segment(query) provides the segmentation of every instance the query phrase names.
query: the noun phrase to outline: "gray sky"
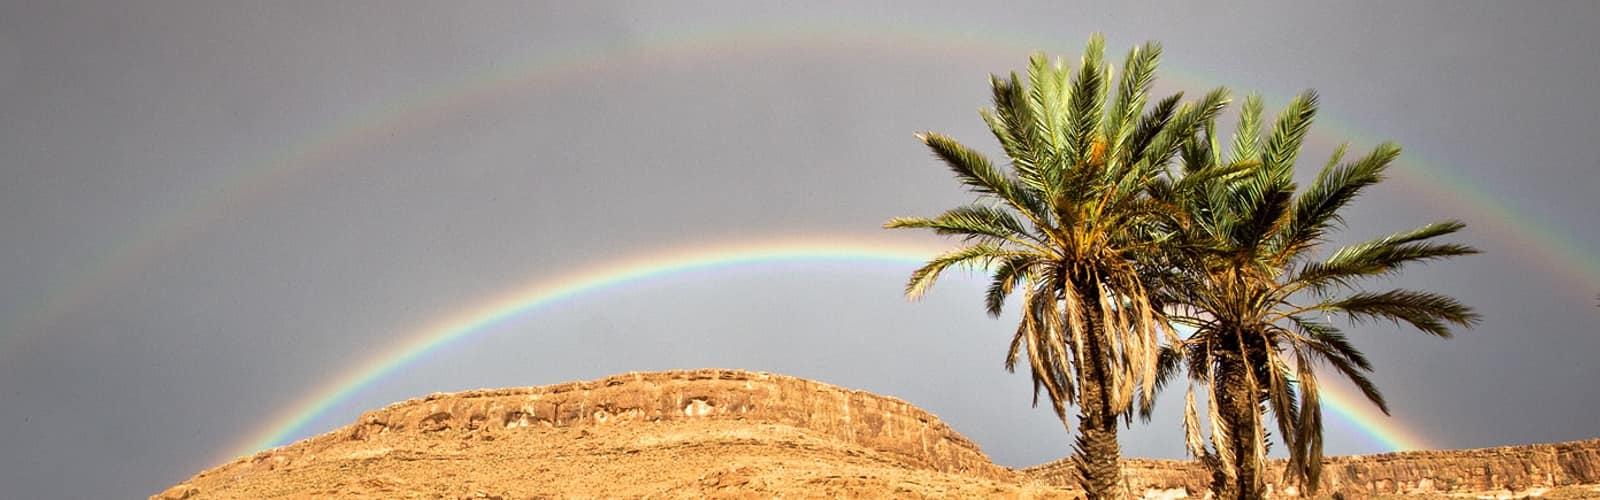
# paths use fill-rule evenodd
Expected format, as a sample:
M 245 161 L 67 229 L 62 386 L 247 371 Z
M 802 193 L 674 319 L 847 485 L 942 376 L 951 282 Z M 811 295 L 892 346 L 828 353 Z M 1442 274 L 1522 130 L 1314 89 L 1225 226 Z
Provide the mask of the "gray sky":
M 969 199 L 911 135 L 935 129 L 994 152 L 975 110 L 987 104 L 986 74 L 1018 69 L 1031 48 L 1075 58 L 1091 31 L 1104 31 L 1114 56 L 1149 38 L 1166 44 L 1161 92 L 1223 85 L 1264 92 L 1274 113 L 1298 89 L 1317 88 L 1325 105 L 1302 169 L 1308 174 L 1340 140 L 1363 150 L 1386 137 L 1407 147 L 1401 171 L 1356 204 L 1339 244 L 1450 217 L 1470 224 L 1461 238 L 1486 254 L 1411 270 L 1388 284 L 1445 291 L 1480 309 L 1485 323 L 1447 342 L 1384 326 L 1355 328 L 1356 343 L 1372 357 L 1399 424 L 1443 448 L 1594 438 L 1600 337 L 1595 336 L 1600 165 L 1595 159 L 1600 6 L 1592 2 L 1336 4 L 1288 10 L 1275 4 L 1122 6 L 1049 2 L 999 11 L 968 6 L 740 3 L 703 5 L 482 2 L 455 9 L 436 2 L 49 2 L 0 4 L 0 275 L 0 483 L 20 498 L 146 495 L 213 465 L 287 406 L 423 326 L 512 289 L 618 259 L 698 244 L 807 237 L 917 244 L 930 239 L 876 229 L 891 215 L 930 215 Z M 304 431 L 317 434 L 352 421 L 359 412 L 427 392 L 554 383 L 624 371 L 715 366 L 777 371 L 904 398 L 941 416 L 1006 466 L 1030 465 L 1066 455 L 1066 438 L 1048 410 L 1029 410 L 1027 378 L 1000 369 L 1010 323 L 984 318 L 977 284 L 951 280 L 925 301 L 908 305 L 898 294 L 909 266 L 835 262 L 756 267 L 683 275 L 585 295 L 440 350 L 356 394 Z M 1123 433 L 1128 455 L 1181 457 L 1175 404 L 1153 423 Z M 1330 417 L 1329 453 L 1379 452 L 1383 446 Z

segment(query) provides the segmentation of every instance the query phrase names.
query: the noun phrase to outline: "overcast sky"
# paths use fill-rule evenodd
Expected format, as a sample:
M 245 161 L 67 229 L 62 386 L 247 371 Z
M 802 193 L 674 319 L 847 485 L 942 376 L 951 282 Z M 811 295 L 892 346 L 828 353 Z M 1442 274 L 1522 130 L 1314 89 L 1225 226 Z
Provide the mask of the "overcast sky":
M 1470 225 L 1460 238 L 1485 254 L 1417 268 L 1386 284 L 1447 292 L 1480 309 L 1484 323 L 1447 341 L 1381 325 L 1354 328 L 1356 343 L 1372 357 L 1399 424 L 1439 447 L 1475 447 L 1596 437 L 1599 267 L 1597 144 L 1600 5 L 1593 2 L 1334 4 L 1291 10 L 1272 3 L 1213 6 L 1042 3 L 1005 9 L 909 2 L 868 8 L 842 3 L 614 4 L 579 2 L 134 2 L 37 1 L 0 4 L 0 384 L 0 484 L 19 498 L 108 498 L 150 494 L 225 460 L 245 436 L 346 369 L 438 320 L 510 290 L 615 260 L 714 242 L 754 242 L 786 237 L 938 245 L 936 238 L 877 229 L 890 216 L 928 214 L 970 200 L 911 135 L 935 129 L 994 153 L 976 110 L 988 104 L 987 74 L 1020 68 L 1032 48 L 1075 58 L 1091 31 L 1105 31 L 1114 62 L 1132 45 L 1152 38 L 1166 44 L 1160 93 L 1223 86 L 1264 93 L 1271 113 L 1304 87 L 1321 91 L 1324 109 L 1301 170 L 1307 176 L 1341 140 L 1362 151 L 1391 138 L 1407 148 L 1395 175 L 1349 209 L 1350 228 L 1336 244 L 1453 217 Z M 1048 409 L 1030 410 L 1028 378 L 1001 370 L 1010 323 L 985 318 L 976 282 L 951 280 L 924 302 L 909 304 L 898 294 L 910 266 L 846 262 L 749 267 L 677 276 L 585 295 L 440 350 L 378 382 L 314 422 L 300 437 L 351 423 L 361 411 L 430 392 L 545 384 L 628 371 L 713 366 L 775 371 L 904 398 L 944 418 L 1002 464 L 1021 467 L 1063 457 L 1070 447 Z M 1132 456 L 1182 457 L 1177 405 L 1167 403 L 1155 423 L 1123 432 L 1124 450 Z M 1328 453 L 1382 452 L 1382 445 L 1330 417 Z

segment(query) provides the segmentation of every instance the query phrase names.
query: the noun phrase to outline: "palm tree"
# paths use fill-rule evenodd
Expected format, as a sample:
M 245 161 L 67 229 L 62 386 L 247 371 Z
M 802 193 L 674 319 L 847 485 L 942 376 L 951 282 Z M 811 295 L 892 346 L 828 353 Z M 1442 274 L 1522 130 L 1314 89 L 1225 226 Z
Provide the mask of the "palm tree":
M 1186 216 L 1172 240 L 1188 257 L 1172 266 L 1154 301 L 1167 310 L 1172 320 L 1196 329 L 1179 347 L 1190 378 L 1184 422 L 1188 450 L 1212 468 L 1217 498 L 1260 498 L 1264 491 L 1264 462 L 1268 440 L 1264 414 L 1269 408 L 1290 457 L 1286 476 L 1314 494 L 1322 460 L 1322 424 L 1317 366 L 1324 363 L 1359 388 L 1365 397 L 1388 415 L 1388 406 L 1368 376 L 1372 365 L 1331 321 L 1338 316 L 1355 323 L 1383 321 L 1409 325 L 1424 333 L 1449 338 L 1452 326 L 1472 326 L 1480 318 L 1470 308 L 1443 294 L 1404 289 L 1374 292 L 1359 288 L 1362 279 L 1394 275 L 1404 265 L 1477 253 L 1469 246 L 1434 241 L 1465 227 L 1457 221 L 1436 223 L 1341 248 L 1319 261 L 1318 246 L 1344 222 L 1339 212 L 1367 187 L 1380 182 L 1401 151 L 1396 144 L 1385 142 L 1355 161 L 1341 163 L 1346 148 L 1341 145 L 1308 188 L 1297 194 L 1292 175 L 1297 155 L 1317 109 L 1317 96 L 1309 91 L 1295 98 L 1281 113 L 1263 144 L 1260 96 L 1246 98 L 1226 159 L 1210 122 L 1180 149 L 1185 179 L 1152 183 L 1152 196 L 1184 207 Z M 1205 442 L 1195 399 L 1196 384 L 1207 399 L 1210 445 Z
M 1138 262 L 1145 253 L 1162 251 L 1158 219 L 1170 214 L 1143 193 L 1148 181 L 1163 173 L 1181 145 L 1221 109 L 1221 92 L 1214 92 L 1197 105 L 1178 106 L 1181 94 L 1165 98 L 1144 112 L 1161 48 L 1152 42 L 1128 52 L 1119 83 L 1111 89 L 1111 68 L 1103 60 L 1103 38 L 1095 35 L 1075 69 L 1036 53 L 1029 60 L 1027 86 L 1013 72 L 1009 78 L 991 77 L 994 108 L 980 113 L 1010 161 L 1009 173 L 998 169 L 983 155 L 941 134 L 924 133 L 917 136 L 953 171 L 958 181 L 980 198 L 978 203 L 957 207 L 933 218 L 896 218 L 886 222 L 886 228 L 924 228 L 964 238 L 961 248 L 936 256 L 912 273 L 905 292 L 913 300 L 923 295 L 945 271 L 954 267 L 990 270 L 992 279 L 985 298 L 987 313 L 997 318 L 1011 293 L 1021 289 L 1022 313 L 1004 364 L 1011 371 L 1025 347 L 1037 403 L 1041 387 L 1070 435 L 1072 430 L 1066 409 L 1070 404 L 1078 409 L 1074 460 L 1079 479 L 1090 498 L 1111 498 L 1122 494 L 1117 419 L 1126 418 L 1136 398 L 1147 404 L 1153 396 L 1163 322 L 1160 309 L 1152 307 Z

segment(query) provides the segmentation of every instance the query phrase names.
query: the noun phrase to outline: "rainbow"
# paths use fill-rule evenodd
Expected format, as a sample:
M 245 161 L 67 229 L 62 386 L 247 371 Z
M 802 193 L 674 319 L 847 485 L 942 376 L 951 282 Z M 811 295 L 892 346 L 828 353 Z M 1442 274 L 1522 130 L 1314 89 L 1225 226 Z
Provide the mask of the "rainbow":
M 1328 383 L 1327 378 L 1322 378 L 1323 383 L 1318 386 L 1324 409 L 1329 410 L 1336 416 L 1362 431 L 1376 444 L 1390 451 L 1425 450 L 1436 448 L 1416 432 L 1400 425 L 1391 417 L 1383 413 L 1366 401 L 1365 397 L 1350 389 L 1345 388 L 1340 382 Z
M 901 19 L 865 19 L 843 24 L 834 20 L 802 19 L 785 24 L 709 28 L 702 26 L 638 33 L 633 44 L 588 43 L 534 51 L 477 74 L 425 88 L 315 128 L 277 154 L 237 169 L 193 204 L 179 208 L 131 234 L 142 235 L 123 246 L 114 246 L 44 293 L 21 314 L 0 325 L 0 347 L 46 329 L 51 322 L 78 309 L 176 248 L 303 176 L 337 167 L 339 158 L 421 130 L 484 104 L 608 70 L 739 55 L 781 54 L 796 50 L 838 50 L 885 49 L 909 54 L 930 53 L 946 59 L 968 57 L 1017 63 L 1028 50 L 1079 46 L 1083 39 L 1001 38 L 995 33 L 979 33 L 958 25 L 907 25 Z M 1499 195 L 1446 168 L 1433 166 L 1407 153 L 1395 175 L 1427 200 L 1444 204 L 1471 224 L 1516 249 L 1524 262 L 1544 269 L 1549 279 L 1564 281 L 1587 294 L 1600 282 L 1600 255 L 1567 237 L 1560 228 L 1505 203 Z M 1315 128 L 1317 140 L 1374 142 L 1349 126 L 1324 117 Z M 1165 66 L 1162 75 L 1192 88 L 1208 87 L 1225 81 Z M 1 356 L 16 349 L 0 349 Z
M 222 458 L 227 459 L 286 444 L 322 415 L 388 375 L 442 347 L 465 340 L 492 327 L 525 318 L 544 308 L 596 291 L 638 283 L 651 279 L 714 269 L 784 262 L 886 262 L 914 267 L 938 252 L 938 248 L 897 243 L 807 239 L 803 240 L 728 244 L 674 250 L 605 263 L 560 277 L 535 282 L 479 302 L 421 328 L 391 348 L 351 366 L 324 385 L 289 406 Z M 1426 449 L 1430 447 L 1416 433 L 1401 427 L 1399 423 L 1371 410 L 1332 384 L 1325 384 L 1324 405 L 1390 450 Z

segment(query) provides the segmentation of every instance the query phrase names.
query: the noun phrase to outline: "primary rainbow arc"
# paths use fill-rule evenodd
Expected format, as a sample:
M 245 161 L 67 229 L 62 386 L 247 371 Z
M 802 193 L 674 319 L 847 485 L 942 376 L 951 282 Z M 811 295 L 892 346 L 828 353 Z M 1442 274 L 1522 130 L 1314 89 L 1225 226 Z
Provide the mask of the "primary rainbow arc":
M 654 278 L 719 268 L 790 262 L 886 262 L 915 266 L 938 251 L 929 247 L 897 243 L 813 239 L 794 241 L 738 243 L 675 250 L 612 262 L 557 278 L 538 281 L 462 309 L 420 329 L 391 349 L 357 363 L 288 407 L 223 458 L 230 458 L 285 444 L 314 420 L 385 376 L 451 342 L 461 341 L 492 327 L 528 315 L 554 303 L 604 289 L 638 283 Z M 1331 384 L 1324 386 L 1324 406 L 1391 451 L 1425 449 L 1430 446 L 1416 433 L 1370 408 L 1357 398 Z

